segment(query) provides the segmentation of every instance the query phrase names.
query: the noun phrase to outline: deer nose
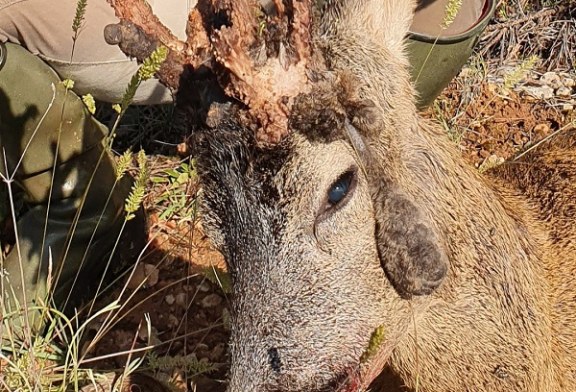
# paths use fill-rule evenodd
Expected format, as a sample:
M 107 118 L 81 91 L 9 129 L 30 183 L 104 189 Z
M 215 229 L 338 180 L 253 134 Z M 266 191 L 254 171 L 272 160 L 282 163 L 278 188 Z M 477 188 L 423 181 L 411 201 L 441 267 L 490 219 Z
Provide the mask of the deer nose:
M 268 349 L 268 355 L 269 363 L 272 369 L 276 372 L 280 372 L 282 368 L 282 364 L 279 352 L 277 348 L 275 347 L 271 347 L 273 348 Z

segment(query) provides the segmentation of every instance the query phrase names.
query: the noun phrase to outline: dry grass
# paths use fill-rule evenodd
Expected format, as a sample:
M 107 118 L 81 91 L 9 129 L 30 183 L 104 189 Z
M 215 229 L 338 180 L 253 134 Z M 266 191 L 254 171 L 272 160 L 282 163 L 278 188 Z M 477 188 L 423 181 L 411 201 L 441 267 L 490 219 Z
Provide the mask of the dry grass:
M 542 2 L 535 0 L 516 2 L 509 1 L 501 3 L 497 11 L 494 20 L 487 28 L 480 43 L 480 54 L 490 62 L 491 67 L 508 64 L 512 61 L 535 56 L 544 60 L 542 67 L 547 70 L 560 70 L 567 71 L 574 70 L 576 66 L 576 1 L 570 0 Z

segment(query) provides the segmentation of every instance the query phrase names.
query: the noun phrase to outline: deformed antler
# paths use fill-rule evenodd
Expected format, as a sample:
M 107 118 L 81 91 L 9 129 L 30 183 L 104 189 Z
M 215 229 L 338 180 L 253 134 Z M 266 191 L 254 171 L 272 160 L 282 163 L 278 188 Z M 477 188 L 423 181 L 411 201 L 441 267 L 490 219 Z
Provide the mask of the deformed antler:
M 285 26 L 285 9 L 281 3 L 277 7 L 277 15 L 266 20 L 263 14 L 259 22 L 254 16 L 254 11 L 250 16 L 250 10 L 255 10 L 255 1 L 245 0 L 229 0 L 225 6 L 231 10 L 232 25 L 215 31 L 212 40 L 217 61 L 232 73 L 232 81 L 224 91 L 244 102 L 257 121 L 258 127 L 264 131 L 261 135 L 268 141 L 277 141 L 287 132 L 287 118 L 293 98 L 297 95 L 308 90 L 307 62 L 311 55 L 310 49 L 301 43 L 305 38 L 301 30 L 309 30 L 301 28 L 302 20 L 308 21 L 309 9 L 301 2 L 294 2 L 292 26 Z M 266 29 L 288 31 L 287 37 L 265 37 Z M 291 54 L 287 52 L 291 49 L 295 51 Z M 290 38 L 289 33 L 293 33 Z
M 107 42 L 118 44 L 125 53 L 142 60 L 160 43 L 169 49 L 169 55 L 158 74 L 159 79 L 172 88 L 179 89 L 184 68 L 189 67 L 193 72 L 203 68 L 210 69 L 227 95 L 243 103 L 246 116 L 240 116 L 244 123 L 255 131 L 258 139 L 267 143 L 279 141 L 288 131 L 288 117 L 295 97 L 310 90 L 309 74 L 316 67 L 323 67 L 322 62 L 313 62 L 314 55 L 311 37 L 311 0 L 273 1 L 273 6 L 267 13 L 258 0 L 200 0 L 188 17 L 186 42 L 178 40 L 159 20 L 144 0 L 108 0 L 121 20 L 118 25 L 109 26 L 106 31 Z

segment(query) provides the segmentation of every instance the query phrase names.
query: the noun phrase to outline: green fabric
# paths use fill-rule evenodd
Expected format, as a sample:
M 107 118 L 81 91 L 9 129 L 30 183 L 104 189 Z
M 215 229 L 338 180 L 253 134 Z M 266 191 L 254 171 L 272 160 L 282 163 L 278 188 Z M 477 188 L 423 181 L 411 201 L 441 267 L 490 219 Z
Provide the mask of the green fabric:
M 24 207 L 17 221 L 16 228 L 19 247 L 14 247 L 3 262 L 3 303 L 6 309 L 22 314 L 21 308 L 26 301 L 29 306 L 48 296 L 48 276 L 52 277 L 50 293 L 57 307 L 62 307 L 71 293 L 73 281 L 77 278 L 71 300 L 97 285 L 99 276 L 106 266 L 109 254 L 119 234 L 123 219 L 123 206 L 130 187 L 130 179 L 126 178 L 116 183 L 114 162 L 103 145 L 108 130 L 90 115 L 80 98 L 65 88 L 54 71 L 37 57 L 17 45 L 7 44 L 6 64 L 0 70 L 0 145 L 6 154 L 0 158 L 0 171 L 7 177 L 13 177 L 12 189 L 22 195 Z M 43 323 L 31 312 L 28 316 L 34 326 L 39 329 Z M 18 317 L 8 322 L 14 325 L 20 325 L 25 319 Z
M 496 0 L 488 0 L 488 9 L 477 24 L 467 31 L 456 36 L 438 38 L 415 33 L 410 33 L 407 38 L 407 46 L 409 59 L 411 66 L 411 72 L 419 97 L 417 104 L 420 109 L 429 106 L 433 101 L 457 74 L 469 58 L 481 34 L 485 29 L 495 11 L 496 5 Z
M 459 42 L 449 43 L 437 43 L 435 44 L 414 39 L 409 39 L 408 50 L 409 59 L 412 66 L 411 73 L 418 94 L 417 105 L 420 110 L 430 105 L 441 92 L 459 72 L 470 56 L 479 36 L 474 36 Z

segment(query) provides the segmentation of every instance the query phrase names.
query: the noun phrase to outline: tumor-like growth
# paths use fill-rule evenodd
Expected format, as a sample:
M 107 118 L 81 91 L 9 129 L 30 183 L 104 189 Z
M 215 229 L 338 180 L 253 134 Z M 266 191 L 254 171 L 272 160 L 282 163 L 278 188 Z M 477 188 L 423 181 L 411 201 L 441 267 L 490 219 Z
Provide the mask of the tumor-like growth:
M 236 99 L 243 104 L 238 108 L 244 113 L 235 119 L 255 133 L 258 140 L 265 143 L 279 142 L 288 132 L 288 119 L 294 99 L 300 94 L 309 91 L 313 82 L 311 74 L 325 71 L 322 57 L 318 54 L 311 38 L 312 1 L 276 1 L 265 7 L 256 0 L 200 0 L 188 17 L 188 42 L 179 41 L 153 14 L 148 4 L 139 0 L 109 0 L 122 22 L 117 25 L 108 26 L 106 37 L 109 43 L 117 44 L 129 55 L 143 59 L 159 44 L 169 48 L 169 56 L 159 74 L 160 79 L 173 88 L 180 90 L 198 88 L 189 85 L 190 80 L 209 71 L 211 78 L 218 80 L 212 87 L 220 87 L 228 97 Z M 184 101 L 192 100 L 183 92 Z M 204 122 L 215 122 L 209 119 Z

